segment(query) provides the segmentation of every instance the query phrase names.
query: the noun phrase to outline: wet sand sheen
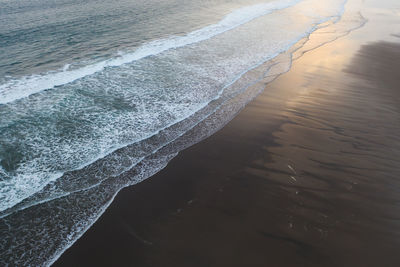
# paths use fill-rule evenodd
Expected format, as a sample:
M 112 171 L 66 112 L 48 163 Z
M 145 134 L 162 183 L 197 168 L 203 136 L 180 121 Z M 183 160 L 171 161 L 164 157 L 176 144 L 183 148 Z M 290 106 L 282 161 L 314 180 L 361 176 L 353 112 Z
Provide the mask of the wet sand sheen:
M 308 53 L 297 61 L 289 72 L 267 86 L 266 90 L 221 131 L 202 142 L 182 152 L 162 171 L 153 177 L 120 193 L 106 212 L 84 236 L 56 262 L 55 266 L 70 266 L 76 264 L 87 266 L 396 266 L 400 261 L 398 250 L 400 243 L 400 195 L 399 191 L 400 125 L 399 85 L 400 43 L 378 41 L 360 46 L 356 40 L 347 37 Z

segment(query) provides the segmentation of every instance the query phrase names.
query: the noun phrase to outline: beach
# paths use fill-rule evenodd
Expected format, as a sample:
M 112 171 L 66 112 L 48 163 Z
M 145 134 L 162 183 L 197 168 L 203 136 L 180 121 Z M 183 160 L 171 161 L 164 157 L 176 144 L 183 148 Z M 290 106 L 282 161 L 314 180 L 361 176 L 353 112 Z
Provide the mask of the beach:
M 264 90 L 222 129 L 206 139 L 182 151 L 162 170 L 147 180 L 122 190 L 104 213 L 84 235 L 55 262 L 54 266 L 301 266 L 398 266 L 400 262 L 398 250 L 400 243 L 400 180 L 400 135 L 400 8 L 395 1 L 365 1 L 361 13 L 368 20 L 364 26 L 338 39 L 311 50 L 294 61 L 289 71 L 266 85 Z M 310 35 L 310 40 L 324 38 L 323 33 Z M 191 131 L 200 131 L 195 127 Z

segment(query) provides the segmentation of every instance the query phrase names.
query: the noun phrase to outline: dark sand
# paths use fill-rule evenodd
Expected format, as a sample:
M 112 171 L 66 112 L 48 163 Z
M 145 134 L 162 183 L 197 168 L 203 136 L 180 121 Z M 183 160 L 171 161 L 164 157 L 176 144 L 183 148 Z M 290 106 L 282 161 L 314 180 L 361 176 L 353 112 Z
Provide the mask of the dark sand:
M 382 41 L 383 31 L 378 34 L 380 27 L 386 27 L 387 18 L 376 14 L 365 27 L 341 39 L 306 54 L 295 63 L 290 71 L 267 86 L 264 92 L 218 133 L 182 152 L 160 173 L 139 184 L 121 191 L 104 215 L 53 266 L 172 266 L 176 267 L 239 266 L 400 266 L 400 39 L 395 36 L 399 32 L 392 32 L 388 41 Z

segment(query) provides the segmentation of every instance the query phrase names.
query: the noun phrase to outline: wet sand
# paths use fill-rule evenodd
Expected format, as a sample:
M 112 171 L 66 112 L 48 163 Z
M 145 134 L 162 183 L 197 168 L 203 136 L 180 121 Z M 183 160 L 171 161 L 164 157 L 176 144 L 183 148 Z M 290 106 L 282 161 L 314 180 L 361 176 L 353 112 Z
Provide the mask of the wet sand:
M 207 139 L 183 151 L 161 172 L 139 184 L 122 190 L 102 217 L 56 262 L 54 266 L 317 266 L 399 266 L 400 262 L 400 134 L 400 38 L 396 37 L 397 23 L 391 31 L 387 26 L 392 17 L 371 9 L 368 25 L 343 38 L 307 53 L 294 63 L 291 70 L 266 86 L 265 90 L 223 129 Z

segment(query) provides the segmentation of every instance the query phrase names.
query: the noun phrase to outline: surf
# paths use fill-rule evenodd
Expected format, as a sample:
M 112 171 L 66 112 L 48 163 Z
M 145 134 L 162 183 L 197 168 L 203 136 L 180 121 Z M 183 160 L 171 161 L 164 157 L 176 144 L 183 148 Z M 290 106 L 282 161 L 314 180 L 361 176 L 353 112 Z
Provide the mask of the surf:
M 250 21 L 275 11 L 290 7 L 302 1 L 300 0 L 282 0 L 268 3 L 260 4 L 241 8 L 232 12 L 222 19 L 219 23 L 202 28 L 183 36 L 173 36 L 166 39 L 158 40 L 153 41 L 142 46 L 132 53 L 120 52 L 118 57 L 106 60 L 82 67 L 72 69 L 70 64 L 65 65 L 61 70 L 50 71 L 44 74 L 35 74 L 17 79 L 12 79 L 0 85 L 0 104 L 5 104 L 28 96 L 46 90 L 70 83 L 76 80 L 104 70 L 110 67 L 117 67 L 143 58 L 161 53 L 170 49 L 174 49 L 206 40 L 220 34 L 233 29 Z

